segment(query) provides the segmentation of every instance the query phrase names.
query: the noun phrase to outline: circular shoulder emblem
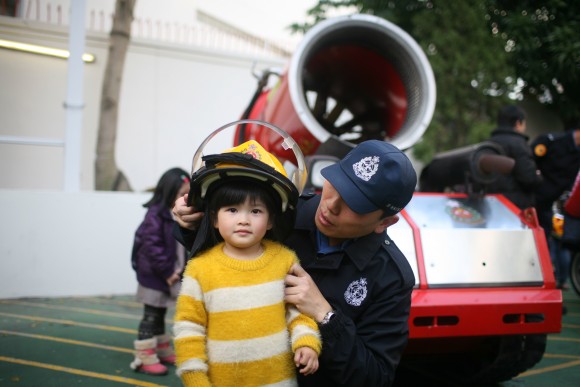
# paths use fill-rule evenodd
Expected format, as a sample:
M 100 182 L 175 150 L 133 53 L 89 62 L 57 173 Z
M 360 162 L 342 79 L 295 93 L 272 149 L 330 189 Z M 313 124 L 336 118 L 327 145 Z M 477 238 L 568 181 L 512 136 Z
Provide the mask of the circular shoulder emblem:
M 344 294 L 345 300 L 349 305 L 356 306 L 360 306 L 366 297 L 367 295 L 367 281 L 365 277 L 360 279 L 352 282 L 348 287 Z
M 534 148 L 534 154 L 539 157 L 540 157 L 544 156 L 547 152 L 547 148 L 546 148 L 545 144 L 537 144 Z

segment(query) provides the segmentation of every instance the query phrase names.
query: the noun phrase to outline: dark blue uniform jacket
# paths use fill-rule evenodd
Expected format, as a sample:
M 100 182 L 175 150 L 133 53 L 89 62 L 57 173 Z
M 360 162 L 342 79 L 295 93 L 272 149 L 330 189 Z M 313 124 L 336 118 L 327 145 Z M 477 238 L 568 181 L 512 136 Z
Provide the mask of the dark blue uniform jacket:
M 313 375 L 299 378 L 299 386 L 386 386 L 392 383 L 397 365 L 407 342 L 408 334 L 408 320 L 414 277 L 409 263 L 395 244 L 386 233 L 369 235 L 355 240 L 342 252 L 333 253 L 317 258 L 316 230 L 314 219 L 320 198 L 316 196 L 299 202 L 298 215 L 294 232 L 285 243 L 297 253 L 302 265 L 312 277 L 327 300 L 338 313 L 327 325 L 320 326 L 323 344 L 319 370 Z

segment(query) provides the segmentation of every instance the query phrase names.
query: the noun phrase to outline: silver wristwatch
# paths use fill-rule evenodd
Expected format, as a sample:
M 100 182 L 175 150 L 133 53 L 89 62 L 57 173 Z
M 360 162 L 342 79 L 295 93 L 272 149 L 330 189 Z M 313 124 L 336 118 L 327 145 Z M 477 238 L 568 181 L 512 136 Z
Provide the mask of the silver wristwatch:
M 325 325 L 329 323 L 332 318 L 335 314 L 335 312 L 336 311 L 332 310 L 328 312 L 320 322 L 319 325 Z

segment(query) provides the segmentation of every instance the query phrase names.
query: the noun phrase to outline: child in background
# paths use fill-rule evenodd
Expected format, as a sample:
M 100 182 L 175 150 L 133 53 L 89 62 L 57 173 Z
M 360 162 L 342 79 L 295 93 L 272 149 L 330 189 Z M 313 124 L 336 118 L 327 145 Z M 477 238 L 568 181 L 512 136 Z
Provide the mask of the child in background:
M 187 264 L 177 305 L 174 325 L 177 371 L 185 386 L 221 386 L 296 385 L 296 366 L 304 376 L 317 371 L 321 342 L 316 322 L 298 311 L 295 307 L 284 303 L 284 279 L 290 268 L 297 260 L 296 254 L 280 243 L 293 228 L 295 209 L 299 194 L 278 160 L 253 140 L 220 154 L 203 157 L 206 165 L 193 174 L 189 199 L 195 207 L 205 212 L 198 230 L 192 253 L 196 255 Z
M 152 199 L 143 205 L 148 209 L 143 221 L 136 231 L 132 254 L 132 267 L 136 271 L 138 283 L 137 300 L 144 304 L 144 315 L 138 330 L 138 338 L 134 343 L 136 352 L 134 361 L 129 365 L 135 371 L 153 375 L 166 375 L 168 370 L 164 364 L 175 364 L 175 358 L 170 336 L 165 333 L 165 319 L 167 308 L 174 305 L 179 291 L 181 274 L 183 270 L 186 253 L 184 247 L 177 242 L 172 234 L 174 222 L 171 210 L 176 199 L 189 191 L 189 178 L 187 172 L 179 168 L 172 168 L 164 173 L 157 184 Z

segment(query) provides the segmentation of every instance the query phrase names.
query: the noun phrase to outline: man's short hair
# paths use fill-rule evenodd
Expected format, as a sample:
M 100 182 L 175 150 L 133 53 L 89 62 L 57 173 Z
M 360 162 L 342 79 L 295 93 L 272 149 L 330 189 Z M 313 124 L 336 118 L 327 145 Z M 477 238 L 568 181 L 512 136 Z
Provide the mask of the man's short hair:
M 498 126 L 505 126 L 514 127 L 518 121 L 525 121 L 526 117 L 525 111 L 521 108 L 515 105 L 507 105 L 500 110 L 497 117 L 497 122 Z

